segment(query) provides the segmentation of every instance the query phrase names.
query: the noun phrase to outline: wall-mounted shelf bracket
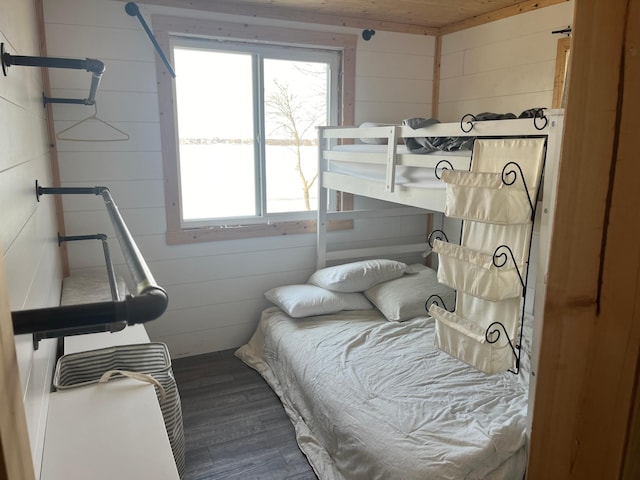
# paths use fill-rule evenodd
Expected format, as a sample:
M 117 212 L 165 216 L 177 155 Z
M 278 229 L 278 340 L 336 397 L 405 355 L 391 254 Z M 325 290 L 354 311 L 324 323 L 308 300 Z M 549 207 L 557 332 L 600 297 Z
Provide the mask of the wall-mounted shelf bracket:
M 116 331 L 127 326 L 154 320 L 165 312 L 168 302 L 167 292 L 156 283 L 130 232 L 121 216 L 108 188 L 103 186 L 89 187 L 41 187 L 36 180 L 36 194 L 38 199 L 45 194 L 97 195 L 102 197 L 136 290 L 135 295 L 128 295 L 122 300 L 118 294 L 110 255 L 104 234 L 58 237 L 58 242 L 93 239 L 102 240 L 112 297 L 112 301 L 61 306 L 12 312 L 13 327 L 15 335 L 26 334 L 34 334 L 34 348 L 40 339 L 106 331 Z
M 45 106 L 49 103 L 59 103 L 89 105 L 95 104 L 95 97 L 103 74 L 105 70 L 105 66 L 102 61 L 94 59 L 77 59 L 53 57 L 27 56 L 19 56 L 10 54 L 5 51 L 4 42 L 0 46 L 0 55 L 2 63 L 2 72 L 5 77 L 10 66 L 29 66 L 49 68 L 59 68 L 85 70 L 92 74 L 88 98 L 83 99 L 65 98 L 58 98 L 48 97 L 43 95 L 43 102 Z

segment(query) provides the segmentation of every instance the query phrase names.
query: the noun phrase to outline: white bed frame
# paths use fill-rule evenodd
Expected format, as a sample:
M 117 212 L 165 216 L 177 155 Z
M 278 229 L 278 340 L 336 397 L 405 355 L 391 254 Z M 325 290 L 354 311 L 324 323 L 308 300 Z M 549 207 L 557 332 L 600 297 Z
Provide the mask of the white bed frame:
M 530 403 L 535 395 L 535 373 L 537 369 L 539 350 L 539 342 L 545 293 L 545 281 L 548 268 L 548 255 L 557 186 L 557 177 L 564 117 L 563 110 L 544 109 L 544 115 L 548 121 L 527 119 L 441 123 L 426 128 L 414 130 L 407 126 L 385 126 L 365 128 L 353 127 L 319 127 L 319 197 L 317 237 L 317 267 L 322 268 L 329 262 L 338 263 L 347 259 L 393 256 L 428 251 L 428 243 L 345 250 L 329 250 L 328 245 L 328 225 L 331 220 L 360 219 L 392 215 L 423 215 L 434 212 L 443 212 L 445 203 L 445 190 L 399 185 L 395 180 L 396 165 L 434 169 L 440 160 L 445 159 L 452 163 L 454 169 L 469 169 L 471 156 L 463 157 L 443 152 L 424 154 L 398 153 L 398 146 L 404 137 L 518 137 L 531 136 L 547 138 L 546 155 L 540 213 L 534 228 L 539 237 L 539 244 L 535 288 L 535 317 L 531 358 Z M 327 204 L 332 190 L 396 203 L 403 206 L 381 211 L 330 211 Z M 374 165 L 385 165 L 386 178 L 376 181 L 331 171 L 332 161 L 346 161 Z M 370 139 L 386 138 L 386 148 L 385 153 L 367 153 L 363 151 L 335 151 L 335 145 L 354 143 L 363 138 Z
M 426 243 L 408 246 L 394 246 L 391 252 L 387 249 L 356 249 L 345 251 L 329 251 L 327 241 L 327 229 L 329 221 L 336 220 L 366 218 L 380 215 L 369 211 L 329 211 L 328 200 L 332 190 L 395 203 L 414 208 L 402 210 L 395 210 L 394 214 L 421 214 L 444 211 L 445 190 L 399 185 L 395 179 L 396 166 L 403 166 L 434 169 L 439 161 L 445 159 L 451 163 L 454 169 L 469 169 L 471 153 L 467 157 L 447 152 L 429 154 L 398 153 L 398 146 L 404 137 L 502 137 L 547 136 L 547 149 L 543 201 L 548 207 L 553 205 L 555 196 L 555 179 L 560 148 L 563 114 L 563 110 L 545 110 L 544 114 L 548 121 L 542 130 L 537 129 L 532 118 L 522 119 L 448 123 L 442 123 L 416 130 L 398 125 L 362 128 L 356 127 L 319 127 L 319 196 L 317 240 L 317 268 L 323 268 L 328 262 L 350 258 L 369 257 L 385 252 L 391 254 L 425 251 Z M 370 165 L 385 165 L 386 178 L 378 181 L 331 171 L 332 161 L 347 161 Z M 345 151 L 335 150 L 335 145 L 353 143 L 362 138 L 370 139 L 383 138 L 387 141 L 385 153 L 369 153 L 365 151 Z M 540 128 L 545 122 L 538 117 L 537 124 Z

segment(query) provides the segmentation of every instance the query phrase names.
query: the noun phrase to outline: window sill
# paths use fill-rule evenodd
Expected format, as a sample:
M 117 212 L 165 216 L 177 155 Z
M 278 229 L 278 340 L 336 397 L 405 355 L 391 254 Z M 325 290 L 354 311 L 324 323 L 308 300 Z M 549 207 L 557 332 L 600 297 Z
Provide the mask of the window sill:
M 193 243 L 230 240 L 286 235 L 304 234 L 315 233 L 317 229 L 317 222 L 313 220 L 306 220 L 302 221 L 288 221 L 273 223 L 227 226 L 207 227 L 175 230 L 166 232 L 166 240 L 169 245 L 175 245 Z M 340 220 L 338 221 L 330 221 L 327 227 L 328 231 L 346 230 L 353 229 L 353 220 Z

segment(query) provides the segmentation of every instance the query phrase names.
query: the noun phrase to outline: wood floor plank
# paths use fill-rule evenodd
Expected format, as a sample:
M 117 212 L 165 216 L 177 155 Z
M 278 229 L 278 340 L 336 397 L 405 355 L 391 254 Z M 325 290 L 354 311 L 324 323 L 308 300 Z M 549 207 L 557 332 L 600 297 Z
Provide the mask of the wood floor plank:
M 173 360 L 173 369 L 181 397 L 185 433 L 186 453 L 186 468 L 183 480 L 318 480 L 297 444 L 294 430 L 278 398 L 259 374 L 235 357 L 232 350 Z

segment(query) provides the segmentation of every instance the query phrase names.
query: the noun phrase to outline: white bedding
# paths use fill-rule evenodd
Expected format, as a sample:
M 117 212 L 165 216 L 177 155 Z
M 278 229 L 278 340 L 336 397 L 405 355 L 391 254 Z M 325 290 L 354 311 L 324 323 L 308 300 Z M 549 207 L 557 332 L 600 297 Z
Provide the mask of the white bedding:
M 355 311 L 294 320 L 273 306 L 264 311 L 258 328 L 250 342 L 237 351 L 236 355 L 259 372 L 279 396 L 296 429 L 298 442 L 320 479 L 402 479 L 499 479 L 510 480 L 523 478 L 526 465 L 525 441 L 527 389 L 512 373 L 486 375 L 436 349 L 433 344 L 433 320 L 421 317 L 403 323 L 387 322 L 377 310 Z

